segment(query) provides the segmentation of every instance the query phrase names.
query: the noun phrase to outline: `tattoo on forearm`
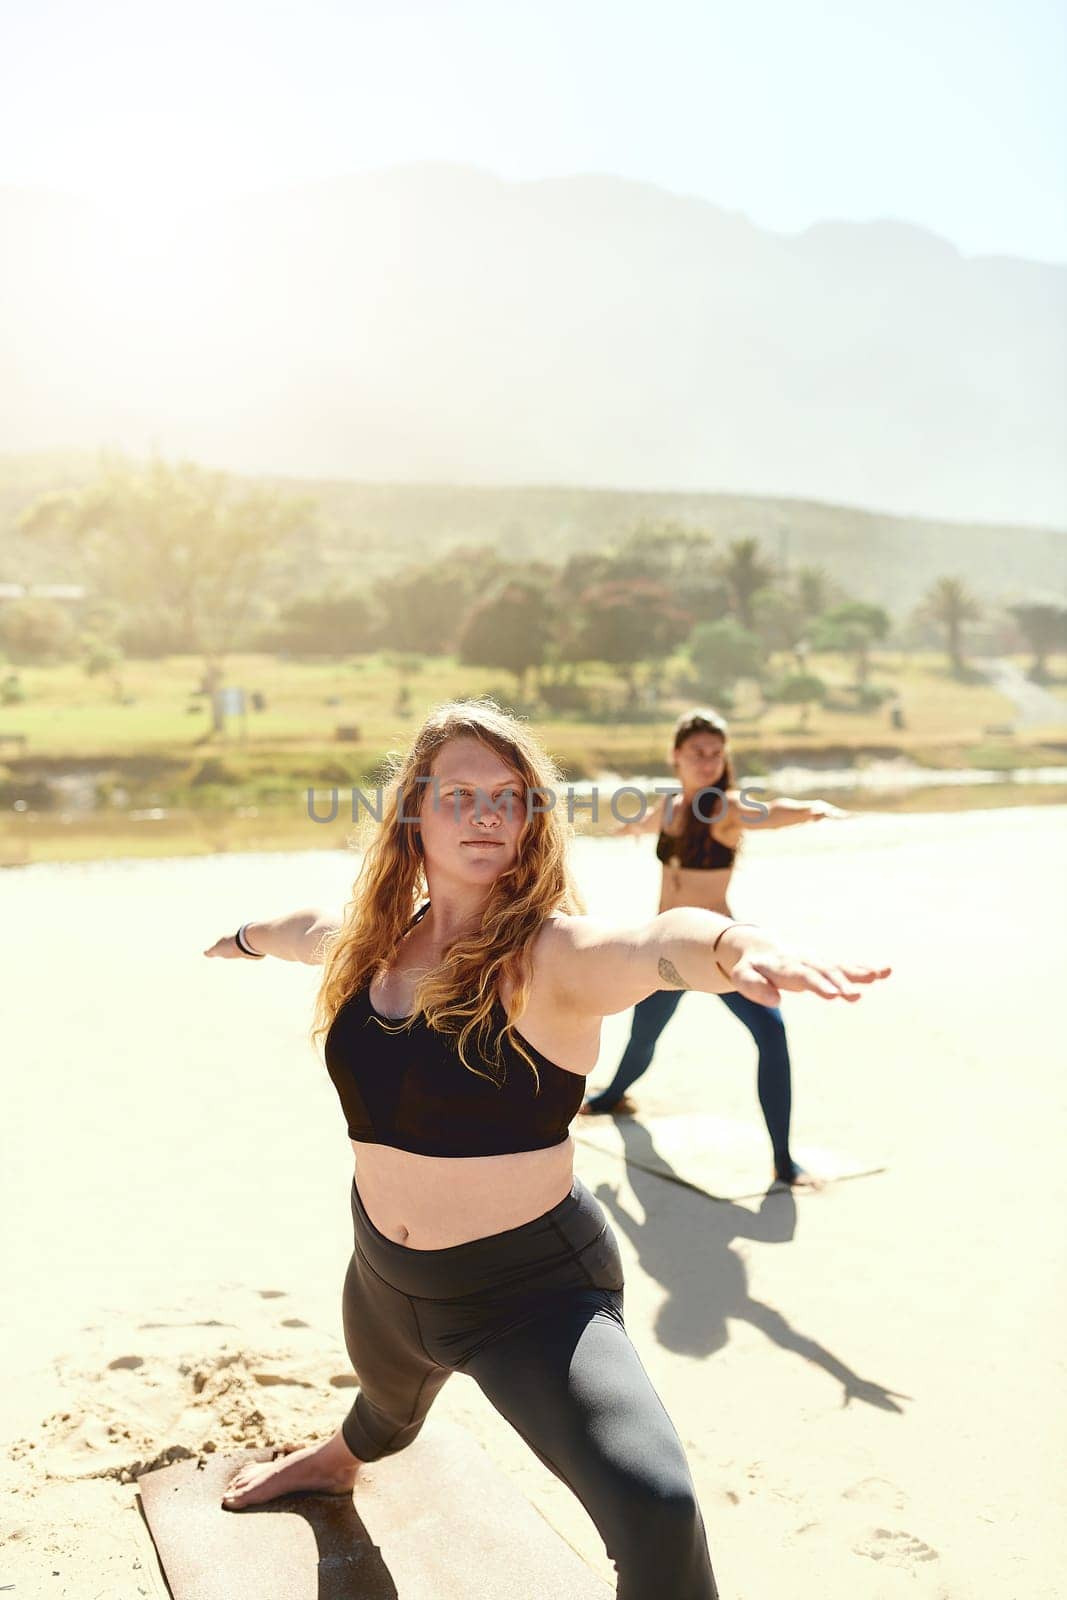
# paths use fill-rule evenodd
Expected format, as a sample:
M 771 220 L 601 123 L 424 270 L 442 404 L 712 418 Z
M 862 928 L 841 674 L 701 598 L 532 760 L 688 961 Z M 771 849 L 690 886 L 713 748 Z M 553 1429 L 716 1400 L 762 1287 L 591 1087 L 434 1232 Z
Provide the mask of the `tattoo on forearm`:
M 659 974 L 667 987 L 689 990 L 690 986 L 684 980 L 672 962 L 665 958 L 659 958 L 658 967 Z

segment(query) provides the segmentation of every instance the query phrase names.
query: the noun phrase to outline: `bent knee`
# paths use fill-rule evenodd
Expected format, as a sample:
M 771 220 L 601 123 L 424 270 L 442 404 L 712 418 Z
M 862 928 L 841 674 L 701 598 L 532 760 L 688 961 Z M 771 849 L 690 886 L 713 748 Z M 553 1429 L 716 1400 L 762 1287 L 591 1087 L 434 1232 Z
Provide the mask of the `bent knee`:
M 617 1559 L 631 1552 L 664 1551 L 685 1546 L 687 1538 L 701 1527 L 700 1513 L 693 1484 L 687 1473 L 663 1478 L 629 1483 L 620 1511 Z
M 700 1514 L 693 1483 L 686 1478 L 670 1485 L 655 1496 L 655 1508 L 652 1514 L 655 1526 L 667 1536 L 678 1535 L 700 1525 Z

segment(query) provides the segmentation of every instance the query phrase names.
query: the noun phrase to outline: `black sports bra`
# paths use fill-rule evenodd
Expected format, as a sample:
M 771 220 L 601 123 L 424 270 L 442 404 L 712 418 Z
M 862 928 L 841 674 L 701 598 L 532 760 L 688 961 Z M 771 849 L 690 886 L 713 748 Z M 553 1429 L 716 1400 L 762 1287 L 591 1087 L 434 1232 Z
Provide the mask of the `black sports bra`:
M 454 1037 L 433 1031 L 421 1016 L 409 1028 L 392 1031 L 399 1020 L 382 1017 L 372 1006 L 368 983 L 346 1000 L 336 1014 L 325 1039 L 325 1061 L 347 1119 L 350 1139 L 389 1146 L 412 1153 L 443 1157 L 488 1156 L 546 1148 L 565 1141 L 585 1092 L 585 1077 L 556 1065 L 523 1040 L 537 1067 L 537 1076 L 505 1037 L 501 1045 L 505 1071 L 499 1082 L 463 1066 Z M 498 999 L 494 1012 L 495 1027 L 504 1024 L 504 1008 Z
M 714 837 L 711 824 L 693 815 L 692 807 L 685 809 L 685 822 L 680 837 L 662 830 L 658 836 L 656 855 L 661 862 L 689 869 L 708 870 L 732 867 L 736 854 L 735 850 Z

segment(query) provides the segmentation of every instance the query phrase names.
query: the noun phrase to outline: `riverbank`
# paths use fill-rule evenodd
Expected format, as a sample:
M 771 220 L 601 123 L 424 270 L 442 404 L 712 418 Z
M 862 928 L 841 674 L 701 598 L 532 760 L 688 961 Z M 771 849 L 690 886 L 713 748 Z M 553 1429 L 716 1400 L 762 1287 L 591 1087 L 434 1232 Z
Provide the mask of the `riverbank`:
M 297 790 L 278 801 L 260 803 L 150 805 L 121 808 L 91 804 L 70 809 L 11 806 L 0 812 L 0 870 L 44 863 L 202 856 L 216 854 L 343 849 L 355 836 L 351 785 Z M 955 812 L 1067 804 L 1067 767 L 1011 770 L 921 768 L 900 758 L 871 768 L 827 770 L 795 767 L 778 774 L 754 775 L 751 783 L 771 793 L 827 796 L 854 812 L 906 814 Z M 608 773 L 595 784 L 573 784 L 576 831 L 585 836 L 606 837 L 617 824 L 611 809 L 612 796 L 625 784 L 630 792 L 618 796 L 618 817 L 632 815 L 640 804 L 632 789 L 653 786 L 653 779 L 631 780 Z M 589 811 L 592 789 L 598 792 L 598 815 L 595 821 Z

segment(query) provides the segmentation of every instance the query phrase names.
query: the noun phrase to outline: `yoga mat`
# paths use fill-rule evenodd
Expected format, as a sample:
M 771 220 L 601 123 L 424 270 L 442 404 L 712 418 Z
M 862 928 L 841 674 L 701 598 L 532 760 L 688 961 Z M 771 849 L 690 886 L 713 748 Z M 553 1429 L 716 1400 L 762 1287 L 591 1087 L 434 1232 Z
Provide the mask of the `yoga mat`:
M 235 1469 L 244 1462 L 271 1460 L 271 1451 L 254 1450 L 187 1461 L 143 1475 L 138 1481 L 144 1513 L 174 1600 L 610 1600 L 611 1591 L 578 1557 L 461 1427 L 431 1422 L 408 1450 L 363 1468 L 352 1496 L 294 1495 L 236 1513 L 222 1510 L 220 1498 Z
M 764 1128 L 700 1113 L 678 1115 L 617 1117 L 606 1115 L 578 1118 L 571 1128 L 576 1143 L 648 1172 L 722 1200 L 736 1200 L 762 1197 L 771 1186 L 773 1164 Z M 886 1170 L 884 1163 L 830 1148 L 794 1146 L 794 1160 L 813 1173 L 831 1181 L 875 1174 Z

